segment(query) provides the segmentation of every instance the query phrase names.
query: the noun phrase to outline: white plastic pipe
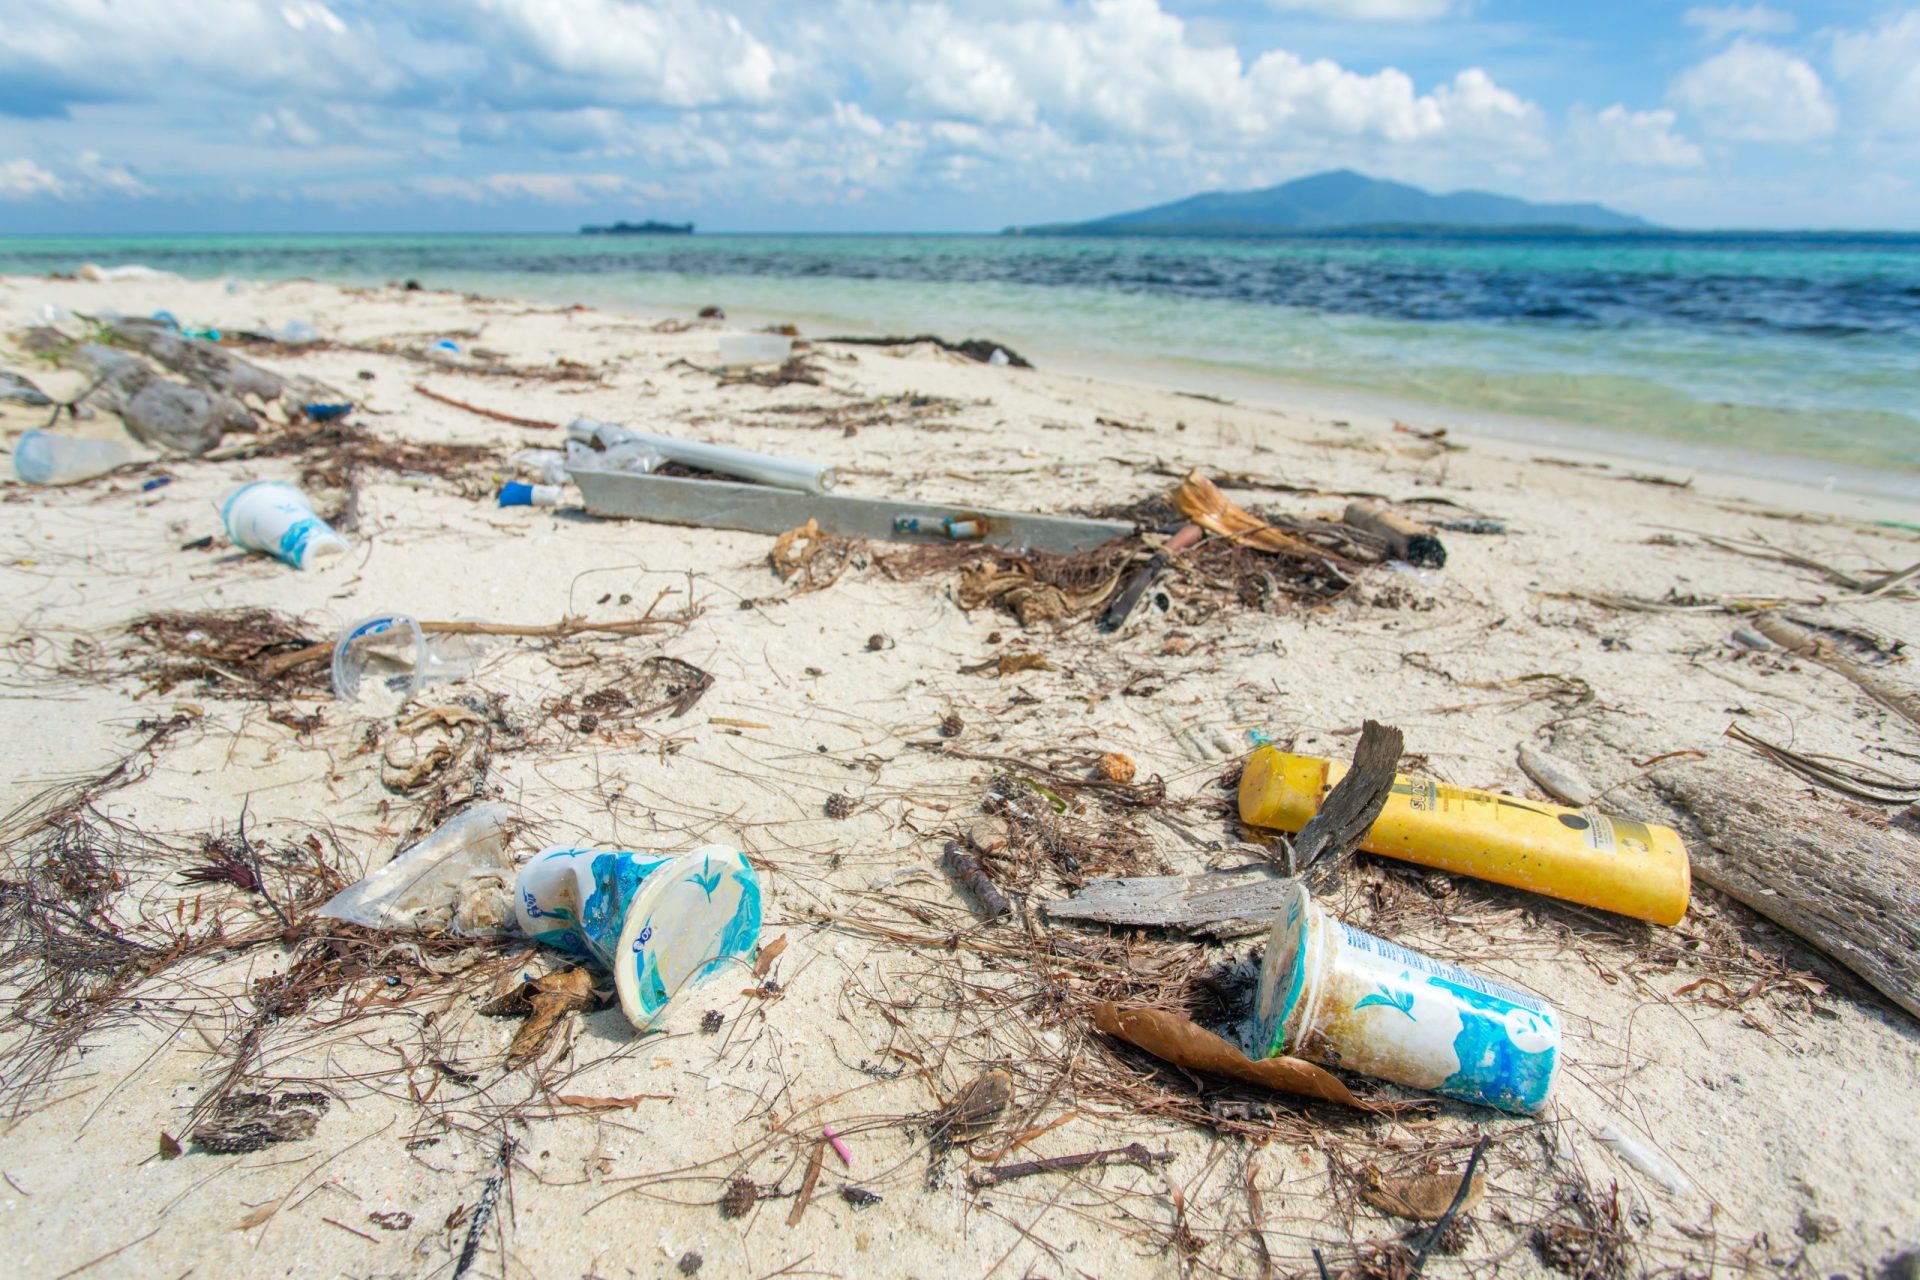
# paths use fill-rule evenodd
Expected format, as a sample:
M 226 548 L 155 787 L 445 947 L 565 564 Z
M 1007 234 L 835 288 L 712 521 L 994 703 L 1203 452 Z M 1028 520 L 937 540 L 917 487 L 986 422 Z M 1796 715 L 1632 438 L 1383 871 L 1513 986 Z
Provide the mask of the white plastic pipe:
M 778 487 L 820 494 L 832 489 L 838 481 L 833 468 L 816 463 L 753 452 L 725 446 L 693 442 L 581 418 L 568 424 L 568 436 L 607 448 L 628 442 L 651 448 L 668 461 Z

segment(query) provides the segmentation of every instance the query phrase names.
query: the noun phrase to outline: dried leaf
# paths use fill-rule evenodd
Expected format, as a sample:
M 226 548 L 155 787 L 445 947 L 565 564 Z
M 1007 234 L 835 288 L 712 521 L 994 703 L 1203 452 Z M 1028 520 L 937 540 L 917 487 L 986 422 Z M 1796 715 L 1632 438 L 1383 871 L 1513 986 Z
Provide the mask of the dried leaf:
M 946 1106 L 935 1113 L 932 1127 L 940 1137 L 963 1140 L 990 1129 L 1012 1101 L 1013 1083 L 1011 1075 L 1005 1070 L 994 1069 L 983 1072 L 965 1085 Z
M 788 938 L 784 934 L 762 947 L 754 965 L 755 978 L 764 978 L 776 958 L 784 952 L 788 944 Z
M 638 1094 L 625 1096 L 558 1095 L 555 1100 L 561 1104 L 586 1110 L 615 1110 L 635 1107 L 641 1100 L 672 1100 L 676 1095 L 656 1094 Z
M 1361 1196 L 1372 1206 L 1392 1215 L 1416 1221 L 1437 1221 L 1444 1216 L 1459 1188 L 1460 1176 L 1446 1174 L 1429 1174 L 1397 1178 L 1379 1178 L 1370 1185 L 1362 1184 Z M 1479 1202 L 1484 1191 L 1485 1175 L 1476 1173 L 1459 1212 L 1470 1212 Z
M 243 1231 L 262 1225 L 275 1214 L 284 1202 L 285 1196 L 263 1204 L 255 1209 L 231 1228 L 232 1230 Z
M 1158 1009 L 1134 1006 L 1124 1007 L 1108 1002 L 1095 1007 L 1095 1027 L 1176 1065 L 1196 1071 L 1226 1076 L 1272 1089 L 1368 1109 L 1382 1109 L 1357 1098 L 1337 1078 L 1316 1065 L 1288 1056 L 1253 1061 L 1232 1044 L 1181 1016 Z
M 770 565 L 783 581 L 805 568 L 819 551 L 824 537 L 816 519 L 810 518 L 804 525 L 788 530 L 777 537 L 768 557 Z
M 506 1055 L 506 1065 L 511 1068 L 539 1055 L 545 1048 L 563 1017 L 569 1013 L 589 1009 L 594 999 L 592 975 L 587 969 L 578 967 L 527 981 L 481 1008 L 483 1014 L 506 1015 L 528 1010 L 527 1019 L 516 1034 Z
M 1196 470 L 1177 486 L 1173 495 L 1173 503 L 1190 521 L 1245 546 L 1304 559 L 1338 559 L 1329 552 L 1270 525 L 1229 501 L 1212 482 Z
M 1036 652 L 1021 652 L 1001 655 L 996 664 L 996 676 L 1001 677 L 1028 670 L 1049 670 L 1053 669 L 1044 654 Z
M 178 1157 L 183 1154 L 183 1148 L 177 1139 L 164 1130 L 159 1133 L 158 1150 L 161 1159 L 168 1160 Z

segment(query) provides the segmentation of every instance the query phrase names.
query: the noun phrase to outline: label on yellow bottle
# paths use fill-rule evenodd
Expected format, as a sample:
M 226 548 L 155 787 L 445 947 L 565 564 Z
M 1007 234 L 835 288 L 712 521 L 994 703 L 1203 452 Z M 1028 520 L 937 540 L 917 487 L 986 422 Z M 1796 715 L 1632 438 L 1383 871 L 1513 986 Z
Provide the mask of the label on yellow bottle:
M 1686 849 L 1677 831 L 1631 819 L 1402 776 L 1396 777 L 1385 806 L 1360 846 L 1366 851 L 1483 879 L 1667 925 L 1684 917 L 1690 897 L 1690 869 Z M 1250 825 L 1297 833 L 1347 771 L 1345 763 L 1261 747 L 1250 755 L 1239 789 L 1241 819 Z

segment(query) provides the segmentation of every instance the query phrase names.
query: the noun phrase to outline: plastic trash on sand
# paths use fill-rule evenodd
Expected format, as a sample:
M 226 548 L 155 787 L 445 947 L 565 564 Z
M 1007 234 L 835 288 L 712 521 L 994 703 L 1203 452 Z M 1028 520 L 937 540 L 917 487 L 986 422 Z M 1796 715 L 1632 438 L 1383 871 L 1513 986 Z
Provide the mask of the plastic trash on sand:
M 761 919 L 761 891 L 754 868 L 737 849 L 710 844 L 678 856 L 554 846 L 540 852 L 522 868 L 515 883 L 514 904 L 520 928 L 537 941 L 588 958 L 612 972 L 622 1009 L 635 1028 L 648 1029 L 680 990 L 728 966 L 749 964 L 757 948 Z
M 571 441 L 593 444 L 603 451 L 590 465 L 600 467 L 599 457 L 610 456 L 627 447 L 655 453 L 659 459 L 777 487 L 818 494 L 827 493 L 838 481 L 832 466 L 723 446 L 694 442 L 581 418 L 568 424 L 567 431 Z M 636 469 L 630 465 L 619 469 Z
M 334 896 L 318 909 L 319 915 L 377 929 L 442 930 L 463 936 L 492 936 L 512 932 L 513 918 L 507 895 L 513 868 L 507 845 L 510 810 L 503 804 L 489 803 L 473 807 L 446 822 L 384 866 Z
M 1676 924 L 1686 913 L 1690 897 L 1690 865 L 1685 843 L 1673 829 L 1632 819 L 1397 775 L 1383 809 L 1358 846 L 1367 852 L 1503 884 L 1664 925 Z M 1344 763 L 1282 752 L 1269 746 L 1250 753 L 1239 789 L 1239 814 L 1249 826 L 1299 832 L 1348 770 Z
M 719 359 L 722 365 L 736 366 L 769 363 L 782 363 L 789 359 L 792 349 L 792 339 L 781 335 L 758 333 L 718 335 L 717 342 Z
M 236 488 L 221 503 L 221 516 L 231 541 L 245 549 L 274 556 L 302 571 L 319 560 L 343 554 L 350 548 L 348 542 L 315 513 L 301 489 L 283 482 L 258 481 Z
M 1355 1070 L 1378 1078 L 1517 1113 L 1532 1114 L 1544 1109 L 1558 1068 L 1561 1034 L 1555 1011 L 1544 1002 L 1378 938 L 1336 920 L 1296 884 L 1269 937 L 1255 1000 L 1252 1049 L 1258 1057 L 1289 1055 Z
M 481 637 L 452 634 L 428 634 L 414 617 L 392 612 L 373 615 L 342 629 L 335 641 L 331 662 L 331 682 L 336 697 L 372 715 L 389 715 L 430 686 L 454 680 L 470 674 L 484 649 Z
M 23 482 L 36 485 L 64 485 L 96 477 L 111 471 L 132 459 L 131 449 L 118 441 L 77 438 L 32 429 L 19 437 L 13 448 L 14 472 Z
M 523 482 L 509 482 L 503 485 L 497 496 L 497 505 L 503 508 L 518 506 L 558 507 L 565 498 L 565 488 L 556 484 L 527 484 Z

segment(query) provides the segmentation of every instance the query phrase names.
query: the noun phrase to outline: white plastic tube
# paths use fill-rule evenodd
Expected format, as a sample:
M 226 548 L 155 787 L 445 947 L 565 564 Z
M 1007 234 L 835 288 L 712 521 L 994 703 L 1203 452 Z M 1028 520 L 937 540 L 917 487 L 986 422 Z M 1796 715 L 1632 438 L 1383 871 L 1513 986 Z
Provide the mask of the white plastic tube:
M 594 443 L 604 449 L 623 444 L 639 444 L 651 449 L 668 461 L 778 487 L 819 494 L 832 490 L 838 479 L 832 467 L 811 462 L 752 452 L 725 446 L 693 442 L 581 418 L 569 423 L 568 434 L 574 439 Z

